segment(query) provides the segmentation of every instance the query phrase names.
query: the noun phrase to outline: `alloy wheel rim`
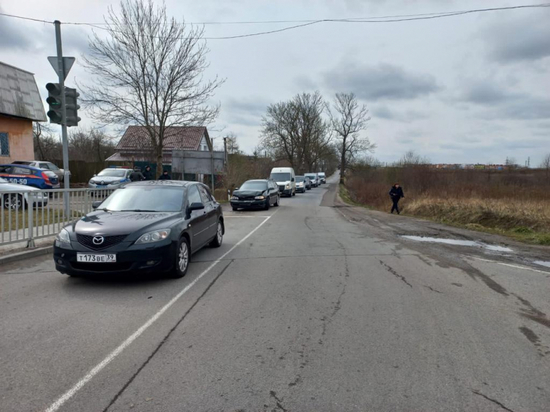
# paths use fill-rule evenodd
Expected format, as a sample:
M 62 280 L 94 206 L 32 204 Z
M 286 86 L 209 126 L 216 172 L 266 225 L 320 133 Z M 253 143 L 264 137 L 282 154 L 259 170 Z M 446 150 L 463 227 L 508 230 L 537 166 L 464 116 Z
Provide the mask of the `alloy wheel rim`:
M 19 209 L 21 206 L 21 200 L 16 194 L 7 197 L 7 205 L 6 205 L 8 209 L 14 209 L 12 210 Z
M 187 243 L 183 242 L 182 243 L 179 250 L 179 261 L 178 263 L 180 271 L 183 272 L 186 270 L 188 263 L 189 254 L 188 253 L 188 248 Z

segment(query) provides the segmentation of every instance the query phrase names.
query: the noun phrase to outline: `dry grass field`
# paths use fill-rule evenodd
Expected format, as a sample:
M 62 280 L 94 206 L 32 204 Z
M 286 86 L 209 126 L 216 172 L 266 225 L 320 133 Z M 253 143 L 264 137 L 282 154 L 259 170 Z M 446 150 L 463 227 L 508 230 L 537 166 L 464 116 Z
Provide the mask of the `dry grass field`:
M 391 203 L 388 193 L 393 183 L 399 182 L 404 189 L 405 197 L 400 203 L 403 214 L 425 218 L 449 224 L 463 226 L 474 229 L 503 234 L 532 243 L 550 245 L 550 180 L 545 170 L 488 171 L 484 170 L 439 170 L 424 166 L 380 168 L 364 167 L 354 170 L 346 180 L 346 191 L 351 201 L 371 208 L 390 212 Z

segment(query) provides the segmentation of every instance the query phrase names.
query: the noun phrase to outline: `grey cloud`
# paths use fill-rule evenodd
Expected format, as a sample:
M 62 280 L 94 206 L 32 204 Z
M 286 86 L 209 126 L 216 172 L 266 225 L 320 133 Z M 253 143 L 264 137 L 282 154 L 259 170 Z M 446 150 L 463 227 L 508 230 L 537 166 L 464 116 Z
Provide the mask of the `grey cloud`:
M 512 91 L 503 86 L 489 80 L 473 82 L 471 85 L 464 85 L 464 92 L 460 99 L 462 101 L 476 104 L 484 107 L 488 110 L 481 117 L 489 119 L 514 119 L 525 120 L 550 119 L 550 99 L 533 95 L 527 93 Z
M 384 105 L 378 106 L 373 107 L 372 112 L 374 118 L 384 118 L 382 119 L 397 121 L 406 123 L 410 123 L 416 120 L 423 119 L 429 117 L 425 114 L 414 110 L 409 110 L 402 112 L 397 111 L 391 109 Z
M 353 92 L 360 98 L 369 101 L 375 101 L 383 99 L 392 100 L 409 100 L 435 92 L 440 89 L 432 75 L 424 74 L 419 74 L 408 72 L 399 67 L 388 64 L 380 64 L 377 66 L 363 66 L 352 63 L 347 63 L 334 68 L 333 70 L 324 74 L 324 81 L 327 86 L 336 91 L 341 92 Z
M 501 21 L 492 26 L 484 32 L 484 37 L 488 43 L 490 57 L 494 60 L 501 63 L 509 63 L 521 61 L 532 61 L 542 59 L 550 56 L 550 11 L 546 10 L 541 10 L 522 19 L 516 19 L 512 21 Z
M 241 99 L 230 98 L 225 101 L 222 106 L 222 110 L 224 115 L 224 118 L 232 123 L 250 126 L 259 125 L 261 122 L 261 118 L 265 113 L 269 103 L 263 99 L 258 97 L 250 97 Z
M 12 18 L 6 17 L 0 17 L 0 50 L 29 50 L 33 48 L 33 43 L 32 36 L 28 35 L 28 31 L 22 29 L 22 25 L 15 22 Z M 0 8 L 0 12 L 2 12 L 3 8 Z

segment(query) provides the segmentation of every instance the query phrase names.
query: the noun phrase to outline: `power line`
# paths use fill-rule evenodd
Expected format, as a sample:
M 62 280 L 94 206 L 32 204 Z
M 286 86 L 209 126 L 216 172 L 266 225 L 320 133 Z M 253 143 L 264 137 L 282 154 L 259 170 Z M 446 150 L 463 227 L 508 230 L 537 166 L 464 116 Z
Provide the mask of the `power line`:
M 189 23 L 190 24 L 202 25 L 213 24 L 246 24 L 301 23 L 273 30 L 237 35 L 218 37 L 201 37 L 201 39 L 208 40 L 225 40 L 259 36 L 272 34 L 318 24 L 323 23 L 366 23 L 370 24 L 389 23 L 437 19 L 477 13 L 537 8 L 546 8 L 550 7 L 550 3 L 499 7 L 443 12 L 403 15 L 386 16 L 359 18 L 326 19 L 310 20 L 281 20 L 259 21 L 223 22 L 215 22 Z M 63 22 L 63 24 L 70 25 L 86 26 L 102 30 L 108 31 L 111 29 L 100 26 L 108 23 L 67 22 Z M 8 17 L 44 23 L 54 23 L 45 20 L 8 14 L 0 12 L 0 16 Z

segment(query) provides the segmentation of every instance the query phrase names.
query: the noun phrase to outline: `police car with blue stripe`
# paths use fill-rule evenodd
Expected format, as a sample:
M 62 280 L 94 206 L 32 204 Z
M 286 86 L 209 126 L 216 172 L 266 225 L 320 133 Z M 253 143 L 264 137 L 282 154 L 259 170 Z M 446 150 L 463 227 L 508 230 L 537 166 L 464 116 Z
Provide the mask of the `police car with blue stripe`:
M 115 167 L 110 167 L 103 170 L 98 174 L 93 176 L 88 183 L 88 187 L 92 189 L 115 189 L 119 188 L 125 184 L 130 182 L 130 176 L 133 170 L 129 168 L 114 166 Z
M 60 187 L 57 175 L 51 171 L 42 170 L 38 168 L 25 165 L 15 164 L 5 164 L 0 166 L 0 177 L 3 178 L 9 182 L 34 187 L 40 189 L 57 189 Z

